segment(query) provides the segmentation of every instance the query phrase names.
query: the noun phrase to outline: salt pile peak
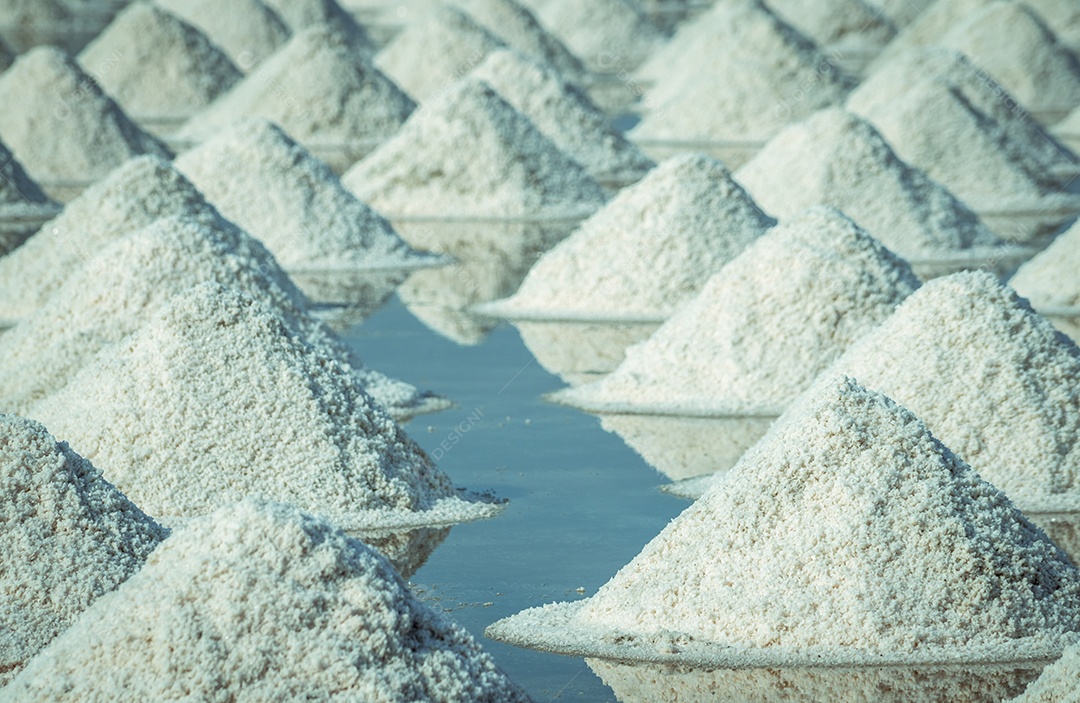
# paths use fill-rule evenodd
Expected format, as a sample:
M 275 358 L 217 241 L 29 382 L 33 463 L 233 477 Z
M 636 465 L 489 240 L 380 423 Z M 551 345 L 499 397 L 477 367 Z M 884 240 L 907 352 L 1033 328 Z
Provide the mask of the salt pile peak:
M 344 9 L 334 0 L 263 0 L 264 4 L 271 8 L 288 26 L 294 33 L 315 25 L 326 24 L 343 33 L 352 41 L 357 48 L 367 54 L 374 54 L 374 44 L 363 27 Z
M 782 18 L 819 45 L 839 52 L 850 51 L 874 51 L 886 45 L 896 35 L 896 29 L 885 13 L 865 0 L 769 0 L 769 6 Z
M 62 51 L 53 47 L 37 47 L 21 55 L 11 67 L 0 75 L 0 104 L 6 106 L 0 113 L 0 132 L 8 146 L 37 182 L 83 183 L 97 180 L 131 157 L 142 154 L 152 154 L 168 158 L 172 155 L 165 146 L 142 130 Z
M 899 31 L 895 38 L 885 47 L 870 66 L 870 74 L 886 67 L 910 50 L 939 44 L 942 36 L 953 26 L 987 5 L 993 0 L 934 0 Z
M 885 245 L 905 258 L 921 260 L 954 256 L 973 249 L 982 252 L 1002 244 L 965 204 L 921 171 L 902 161 L 870 123 L 840 108 L 828 108 L 784 129 L 734 175 L 766 212 L 783 219 L 820 203 L 837 207 L 879 238 Z
M 608 204 L 584 222 L 573 234 L 543 255 L 530 271 L 514 296 L 485 308 L 491 312 L 515 318 L 598 319 L 665 319 L 700 290 L 708 278 L 774 224 L 733 180 L 721 162 L 702 155 L 685 155 L 667 160 L 634 185 L 619 192 Z
M 466 77 L 437 99 L 416 112 L 395 136 L 349 170 L 342 179 L 347 188 L 386 216 L 425 216 L 498 218 L 569 217 L 588 215 L 602 205 L 606 197 L 600 186 L 575 162 L 536 129 L 529 120 L 511 107 L 486 83 Z
M 646 341 L 629 349 L 620 368 L 600 381 L 560 392 L 561 401 L 593 409 L 714 416 L 776 416 L 851 344 L 886 319 L 920 285 L 910 267 L 844 215 L 830 208 L 814 208 L 769 230 L 708 280 L 702 291 Z
M 805 409 L 750 450 L 728 474 L 670 524 L 590 599 L 532 609 L 491 627 L 487 635 L 519 644 L 610 657 L 751 666 L 1005 662 L 1055 656 L 1075 639 L 1080 620 L 1080 572 L 1043 531 L 1031 524 L 1007 498 L 943 445 L 913 413 L 848 379 L 832 380 Z
M 166 532 L 101 476 L 100 471 L 65 444 L 57 442 L 41 424 L 12 415 L 0 414 L 0 472 L 4 507 L 0 527 L 0 590 L 4 595 L 4 606 L 0 611 L 0 685 L 6 684 L 29 660 L 76 620 L 87 607 L 136 572 L 154 548 L 166 537 Z
M 1009 285 L 1018 293 L 1028 299 L 1036 309 L 1049 311 L 1058 310 L 1080 311 L 1080 242 L 1080 222 L 1056 238 L 1048 248 L 1021 266 L 1009 281 Z
M 560 40 L 577 56 L 582 58 L 592 69 L 612 73 L 633 70 L 663 42 L 664 34 L 651 22 L 637 0 L 593 0 L 587 3 L 576 0 L 532 0 L 531 6 L 539 22 Z
M 327 25 L 315 25 L 297 33 L 290 41 L 243 80 L 205 109 L 191 118 L 178 133 L 178 138 L 201 141 L 213 136 L 233 122 L 245 117 L 261 117 L 277 123 L 295 139 L 306 145 L 344 146 L 367 140 L 380 140 L 396 132 L 415 107 L 413 101 L 370 63 L 345 34 Z
M 288 41 L 291 33 L 280 17 L 260 0 L 154 0 L 157 4 L 199 29 L 224 50 L 234 64 L 245 73 L 269 56 Z
M 280 702 L 304 699 L 450 703 L 483 702 L 527 703 L 529 697 L 508 679 L 466 631 L 416 598 L 383 555 L 326 522 L 284 505 L 245 500 L 194 522 L 165 542 L 140 572 L 109 597 L 98 601 L 80 622 L 56 641 L 50 655 L 38 658 L 0 696 L 0 700 L 75 701 L 130 701 L 228 697 Z

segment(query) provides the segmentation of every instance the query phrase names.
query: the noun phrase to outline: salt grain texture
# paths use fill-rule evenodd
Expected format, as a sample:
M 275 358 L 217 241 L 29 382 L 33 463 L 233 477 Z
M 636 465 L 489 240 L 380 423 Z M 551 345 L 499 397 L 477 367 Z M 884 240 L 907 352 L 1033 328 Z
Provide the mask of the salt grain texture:
M 593 0 L 589 2 L 574 0 L 531 0 L 528 4 L 542 25 L 559 39 L 590 68 L 607 73 L 616 73 L 632 70 L 663 43 L 664 35 L 649 19 L 637 0 Z
M 166 532 L 101 476 L 100 471 L 63 443 L 58 443 L 40 423 L 0 413 L 0 472 L 3 488 L 3 513 L 0 523 L 0 585 L 5 607 L 0 609 L 0 686 L 6 684 L 29 660 L 76 620 L 81 612 L 138 570 L 151 552 L 166 536 Z
M 600 652 L 602 656 L 721 662 L 757 666 L 1011 661 L 1034 656 L 1052 657 L 1076 639 L 1080 620 L 1080 574 L 1066 555 L 1020 513 L 1010 500 L 938 441 L 922 421 L 887 398 L 845 379 L 831 381 L 805 410 L 752 449 L 726 477 L 677 518 L 593 596 L 585 601 L 533 609 L 488 629 L 491 636 L 566 650 Z
M 648 340 L 629 349 L 619 369 L 596 383 L 561 392 L 560 400 L 590 408 L 699 415 L 746 416 L 776 416 L 851 344 L 886 319 L 920 284 L 908 265 L 841 213 L 830 208 L 815 208 L 770 230 L 709 279 L 700 294 L 680 310 Z
M 601 182 L 634 183 L 655 164 L 611 125 L 609 120 L 580 89 L 565 82 L 545 66 L 511 50 L 497 50 L 488 55 L 486 59 L 470 73 L 470 77 L 485 81 L 497 91 L 499 95 L 533 123 L 540 132 L 586 169 L 591 176 Z
M 896 29 L 886 14 L 866 0 L 774 0 L 768 0 L 768 4 L 779 16 L 819 45 L 841 55 L 846 51 L 874 51 L 886 45 L 896 35 Z
M 1065 650 L 1060 659 L 1046 667 L 1038 678 L 1018 697 L 1011 699 L 1011 703 L 1078 703 L 1080 699 L 1080 690 L 1077 686 L 1077 682 L 1080 678 L 1080 645 L 1074 645 Z
M 21 55 L 11 67 L 0 75 L 0 105 L 6 106 L 0 113 L 0 133 L 11 150 L 31 175 L 40 182 L 70 182 L 83 183 L 98 180 L 128 159 L 139 154 L 153 154 L 168 158 L 172 155 L 165 146 L 136 126 L 114 102 L 61 50 L 51 47 L 37 47 Z
M 606 197 L 602 189 L 575 163 L 484 82 L 468 78 L 461 81 L 439 98 L 418 111 L 396 135 L 343 175 L 342 183 L 362 200 L 390 218 L 405 216 L 504 218 L 583 217 L 601 207 Z
M 1080 311 L 1080 223 L 1076 223 L 1067 231 L 1059 235 L 1048 248 L 1021 266 L 1009 281 L 1009 285 L 1018 293 L 1029 300 L 1037 310 L 1065 310 Z
M 199 141 L 212 137 L 235 121 L 245 117 L 261 117 L 277 123 L 295 139 L 306 145 L 346 146 L 367 140 L 380 140 L 395 133 L 416 106 L 393 82 L 372 66 L 367 58 L 355 48 L 346 36 L 326 25 L 316 25 L 296 34 L 288 43 L 232 89 L 186 123 L 177 134 L 177 138 Z
M 288 41 L 291 33 L 280 17 L 260 0 L 154 0 L 157 4 L 199 29 L 215 43 L 222 48 L 237 67 L 245 73 L 269 56 Z
M 707 279 L 775 223 L 758 208 L 721 163 L 702 155 L 688 155 L 669 159 L 647 175 L 642 181 L 625 189 L 534 264 L 515 295 L 488 308 L 491 312 L 516 318 L 595 319 L 665 319 L 703 287 Z
M 287 506 L 248 501 L 221 510 L 180 530 L 152 555 L 145 567 L 112 595 L 100 601 L 0 695 L 0 700 L 75 701 L 135 701 L 185 698 L 275 701 L 342 700 L 512 703 L 529 701 L 528 696 L 511 683 L 468 632 L 417 599 L 383 555 L 325 522 Z
M 263 0 L 289 27 L 291 31 L 298 32 L 315 25 L 326 24 L 343 33 L 351 40 L 358 49 L 369 55 L 374 53 L 374 45 L 364 28 L 345 10 L 334 0 Z
M 490 517 L 499 507 L 462 494 L 356 381 L 351 369 L 322 348 L 292 333 L 288 321 L 252 298 L 213 284 L 203 284 L 173 298 L 168 306 L 116 348 L 106 349 L 64 388 L 37 404 L 28 412 L 80 446 L 87 457 L 109 468 L 109 479 L 153 516 L 169 521 L 196 516 L 253 494 L 288 502 L 324 516 L 347 529 L 411 527 Z
M 225 54 L 197 29 L 149 2 L 135 2 L 122 11 L 78 56 L 78 62 L 123 109 L 136 118 L 185 117 L 205 106 L 241 79 L 242 75 Z
M 902 257 L 915 260 L 954 256 L 970 249 L 984 250 L 1002 244 L 965 204 L 923 173 L 902 161 L 868 122 L 839 108 L 821 110 L 807 119 L 786 128 L 767 143 L 757 155 L 735 173 L 735 177 L 767 213 L 784 219 L 817 204 L 831 205 L 843 211 Z

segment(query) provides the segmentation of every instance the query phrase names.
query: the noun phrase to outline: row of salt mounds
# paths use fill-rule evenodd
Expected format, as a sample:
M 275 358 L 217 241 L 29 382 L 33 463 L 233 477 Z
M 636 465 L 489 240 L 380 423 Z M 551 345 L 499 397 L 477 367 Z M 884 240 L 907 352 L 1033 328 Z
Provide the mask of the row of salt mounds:
M 1051 314 L 1055 313 L 1080 317 L 1080 223 L 1076 223 L 1068 230 L 1058 236 L 1048 248 L 1021 266 L 1009 281 L 1009 285 L 1021 295 L 1029 299 L 1032 305 L 1041 312 Z
M 815 208 L 770 230 L 709 279 L 702 292 L 644 342 L 628 349 L 625 360 L 614 373 L 595 383 L 560 392 L 557 400 L 592 410 L 712 416 L 776 416 L 851 344 L 886 319 L 920 284 L 908 265 L 845 216 L 829 208 Z
M 172 298 L 167 306 L 115 349 L 105 349 L 61 390 L 33 406 L 29 412 L 78 445 L 87 457 L 107 467 L 109 479 L 153 516 L 171 522 L 205 514 L 225 504 L 253 495 L 285 501 L 324 516 L 345 529 L 386 529 L 430 526 L 491 517 L 502 508 L 488 499 L 452 488 L 449 480 L 357 382 L 351 368 L 292 332 L 289 321 L 254 299 L 214 284 L 202 284 Z
M 701 289 L 708 278 L 776 222 L 759 210 L 721 163 L 699 154 L 670 158 L 647 175 L 642 181 L 619 192 L 611 201 L 537 261 L 514 296 L 482 307 L 483 312 L 516 319 L 664 320 Z
M 625 184 L 635 182 L 655 164 L 611 125 L 608 119 L 579 88 L 567 83 L 545 66 L 511 50 L 495 50 L 469 74 L 472 78 L 485 81 L 497 91 L 500 96 L 531 121 L 538 130 L 552 141 L 563 151 L 584 167 L 591 177 L 602 183 Z
M 13 250 L 23 242 L 30 233 L 25 231 L 24 223 L 33 230 L 33 222 L 39 222 L 55 215 L 59 210 L 59 206 L 52 202 L 36 183 L 26 173 L 20 164 L 4 144 L 0 141 L 0 257 Z
M 1013 699 L 1010 703 L 1076 703 L 1080 698 L 1080 691 L 1077 687 L 1077 681 L 1080 677 L 1080 644 L 1067 648 L 1059 660 L 1046 667 L 1038 678 L 1028 686 L 1024 693 Z
M 529 697 L 510 681 L 466 631 L 415 598 L 384 556 L 325 522 L 283 505 L 246 501 L 191 523 L 156 550 L 142 570 L 109 596 L 100 600 L 0 694 L 0 700 L 106 702 L 199 698 L 274 701 L 316 700 L 427 701 L 434 703 L 526 703 Z
M 568 218 L 588 216 L 602 205 L 606 197 L 601 187 L 577 164 L 537 130 L 530 121 L 508 104 L 486 83 L 466 77 L 444 94 L 415 113 L 395 136 L 349 170 L 342 179 L 348 189 L 392 220 L 397 217 L 534 218 Z
M 241 79 L 242 75 L 225 54 L 197 29 L 164 10 L 146 1 L 141 0 L 128 5 L 78 56 L 79 65 L 134 119 L 141 122 L 165 119 L 185 118 L 207 105 Z
M 111 485 L 89 461 L 79 456 L 64 443 L 58 443 L 39 423 L 0 413 L 0 472 L 2 476 L 4 516 L 0 523 L 0 592 L 4 593 L 4 606 L 0 611 L 0 626 L 5 634 L 0 640 L 0 686 L 6 684 L 29 660 L 76 620 L 79 614 L 105 593 L 109 592 L 138 570 L 151 552 L 166 536 L 166 532 Z
M 374 54 L 374 44 L 363 27 L 334 0 L 263 0 L 285 23 L 292 32 L 299 32 L 312 26 L 322 24 L 329 25 L 342 32 L 348 37 L 351 43 L 366 54 Z
M 575 0 L 526 0 L 543 27 L 558 38 L 591 69 L 604 73 L 620 73 L 633 70 L 664 42 L 664 35 L 649 19 L 636 0 L 592 0 L 586 3 Z
M 840 56 L 850 53 L 859 54 L 875 54 L 891 41 L 897 30 L 886 14 L 866 0 L 767 0 L 767 4 L 777 15 L 825 49 L 828 53 Z
M 234 64 L 242 71 L 247 72 L 287 42 L 290 36 L 289 30 L 280 17 L 260 0 L 154 0 L 157 4 L 197 28 L 224 50 Z
M 807 408 L 749 451 L 726 477 L 672 522 L 589 600 L 534 608 L 488 627 L 487 635 L 511 643 L 580 655 L 732 666 L 775 666 L 1001 662 L 1054 657 L 1077 638 L 1080 627 L 1080 573 L 1065 554 L 1019 512 L 1005 494 L 986 482 L 933 436 L 922 421 L 887 398 L 845 379 L 831 382 Z
M 233 122 L 245 117 L 261 117 L 277 123 L 294 138 L 308 147 L 344 147 L 367 141 L 379 141 L 398 131 L 416 105 L 390 80 L 376 69 L 342 32 L 326 25 L 315 25 L 296 34 L 289 42 L 233 88 L 187 122 L 176 134 L 177 139 L 198 142 L 210 138 Z
M 0 105 L 6 106 L 0 112 L 0 134 L 30 175 L 48 189 L 49 184 L 86 183 L 96 181 L 133 156 L 149 153 L 167 158 L 172 156 L 165 146 L 136 126 L 127 116 L 70 57 L 54 47 L 38 47 L 20 56 L 12 67 L 0 75 Z
M 628 135 L 636 141 L 755 142 L 767 140 L 787 124 L 818 109 L 841 101 L 854 83 L 831 64 L 829 59 L 810 41 L 781 20 L 758 0 L 735 0 L 723 2 L 695 21 L 707 28 L 698 32 L 694 42 L 683 45 L 680 55 L 665 68 L 663 76 L 643 99 L 649 111 Z
M 968 256 L 973 258 L 990 256 L 1003 247 L 1001 241 L 987 229 L 970 209 L 939 184 L 898 158 L 883 138 L 868 122 L 837 108 L 829 108 L 788 127 L 770 140 L 757 156 L 736 171 L 735 177 L 767 213 L 783 219 L 818 204 L 835 206 L 875 235 L 888 247 L 912 262 Z
M 317 159 L 272 123 L 259 119 L 244 119 L 175 160 L 175 168 L 185 175 L 224 216 L 262 241 L 286 271 L 374 270 L 430 265 L 442 259 L 414 252 L 400 239 L 389 223 L 346 190 L 327 165 Z

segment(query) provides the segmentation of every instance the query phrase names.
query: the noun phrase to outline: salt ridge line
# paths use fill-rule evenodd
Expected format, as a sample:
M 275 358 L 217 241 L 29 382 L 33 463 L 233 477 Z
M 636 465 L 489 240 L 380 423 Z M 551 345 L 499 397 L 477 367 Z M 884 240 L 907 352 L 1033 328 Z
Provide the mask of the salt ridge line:
M 289 40 L 290 31 L 278 15 L 259 0 L 231 0 L 224 2 L 217 0 L 154 0 L 157 4 L 199 29 L 226 52 L 232 62 L 242 71 L 247 73 L 282 46 Z

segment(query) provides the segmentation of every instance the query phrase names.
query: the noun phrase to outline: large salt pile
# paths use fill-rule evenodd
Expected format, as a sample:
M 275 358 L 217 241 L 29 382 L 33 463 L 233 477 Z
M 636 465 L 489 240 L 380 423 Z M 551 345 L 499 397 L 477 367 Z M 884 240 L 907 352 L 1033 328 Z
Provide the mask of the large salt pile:
M 264 4 L 271 8 L 289 27 L 294 33 L 315 25 L 326 24 L 346 34 L 359 50 L 369 54 L 374 53 L 374 46 L 365 29 L 345 10 L 334 0 L 263 0 Z
M 416 112 L 395 136 L 353 167 L 343 177 L 344 184 L 362 200 L 390 218 L 401 216 L 472 217 L 489 218 L 570 217 L 589 215 L 603 204 L 606 195 L 578 164 L 569 158 L 484 82 L 468 78 L 458 82 L 441 97 Z
M 510 104 L 529 119 L 537 129 L 587 170 L 592 177 L 602 182 L 626 183 L 636 181 L 655 164 L 611 125 L 609 120 L 580 89 L 565 82 L 548 68 L 514 51 L 501 49 L 492 52 L 469 76 L 489 83 Z
M 786 128 L 767 143 L 760 153 L 735 173 L 735 177 L 767 212 L 783 219 L 819 203 L 837 207 L 875 235 L 889 248 L 908 259 L 927 259 L 955 256 L 973 248 L 982 252 L 1001 243 L 962 202 L 923 173 L 900 160 L 877 131 L 866 121 L 837 107 L 820 111 L 807 119 Z
M 663 43 L 664 35 L 649 19 L 637 0 L 592 0 L 588 3 L 577 0 L 529 0 L 529 5 L 543 26 L 562 41 L 574 55 L 582 59 L 590 69 L 616 74 L 632 70 Z
M 0 589 L 5 603 L 0 610 L 0 686 L 6 684 L 28 661 L 71 624 L 95 600 L 134 574 L 167 533 L 102 477 L 98 469 L 70 449 L 66 443 L 58 443 L 39 423 L 0 413 L 0 472 L 3 489 L 3 515 L 0 524 Z
M 286 505 L 246 501 L 195 521 L 162 544 L 141 571 L 110 596 L 101 600 L 0 694 L 0 700 L 73 701 L 137 701 L 187 698 L 280 701 L 308 700 L 429 701 L 433 703 L 525 703 L 529 697 L 507 678 L 467 632 L 417 599 L 383 555 L 329 524 Z
M 1080 678 L 1080 645 L 1073 645 L 1064 651 L 1060 659 L 1046 667 L 1038 678 L 1019 696 L 1013 699 L 1009 703 L 1077 703 L 1080 699 L 1080 690 L 1077 686 L 1077 682 Z
M 920 284 L 908 265 L 842 214 L 830 208 L 815 208 L 768 231 L 710 279 L 700 294 L 680 310 L 648 340 L 630 349 L 618 370 L 598 382 L 560 392 L 560 401 L 598 410 L 729 416 L 776 416 L 853 342 L 882 322 Z
M 767 4 L 781 17 L 820 46 L 825 47 L 831 52 L 842 56 L 846 52 L 877 52 L 896 35 L 896 28 L 886 14 L 866 0 L 771 0 Z
M 759 210 L 722 164 L 705 156 L 688 155 L 669 159 L 647 175 L 642 181 L 625 189 L 570 236 L 545 254 L 532 268 L 514 296 L 486 307 L 484 311 L 515 318 L 594 319 L 665 319 L 700 290 L 708 278 L 776 222 Z
M 1067 231 L 1059 235 L 1048 248 L 1021 266 L 1009 281 L 1009 285 L 1018 293 L 1029 300 L 1037 310 L 1068 310 L 1080 313 L 1080 223 L 1076 223 Z
M 135 119 L 172 118 L 186 117 L 205 106 L 240 80 L 241 74 L 224 53 L 198 30 L 166 11 L 148 2 L 140 1 L 131 4 L 79 54 L 78 61 L 84 70 Z
M 749 451 L 727 476 L 678 517 L 590 599 L 532 609 L 489 627 L 487 635 L 516 644 L 616 658 L 759 666 L 1007 661 L 1052 657 L 1077 639 L 1080 626 L 1080 574 L 1065 554 L 1019 512 L 1010 500 L 938 441 L 915 415 L 882 396 L 845 379 L 831 382 L 805 410 Z
M 0 112 L 0 135 L 33 178 L 43 183 L 84 183 L 97 180 L 128 159 L 139 154 L 171 155 L 166 147 L 137 127 L 111 99 L 61 50 L 51 47 L 38 47 L 21 55 L 11 67 L 0 75 L 0 105 L 6 106 Z
M 0 258 L 15 249 L 36 229 L 33 223 L 41 221 L 56 214 L 59 210 L 59 206 L 49 200 L 43 191 L 25 172 L 21 165 L 2 142 L 0 142 Z
M 241 71 L 248 72 L 256 65 L 269 56 L 288 41 L 290 32 L 280 17 L 260 0 L 154 0 L 157 4 L 196 27 L 223 49 L 232 61 Z

